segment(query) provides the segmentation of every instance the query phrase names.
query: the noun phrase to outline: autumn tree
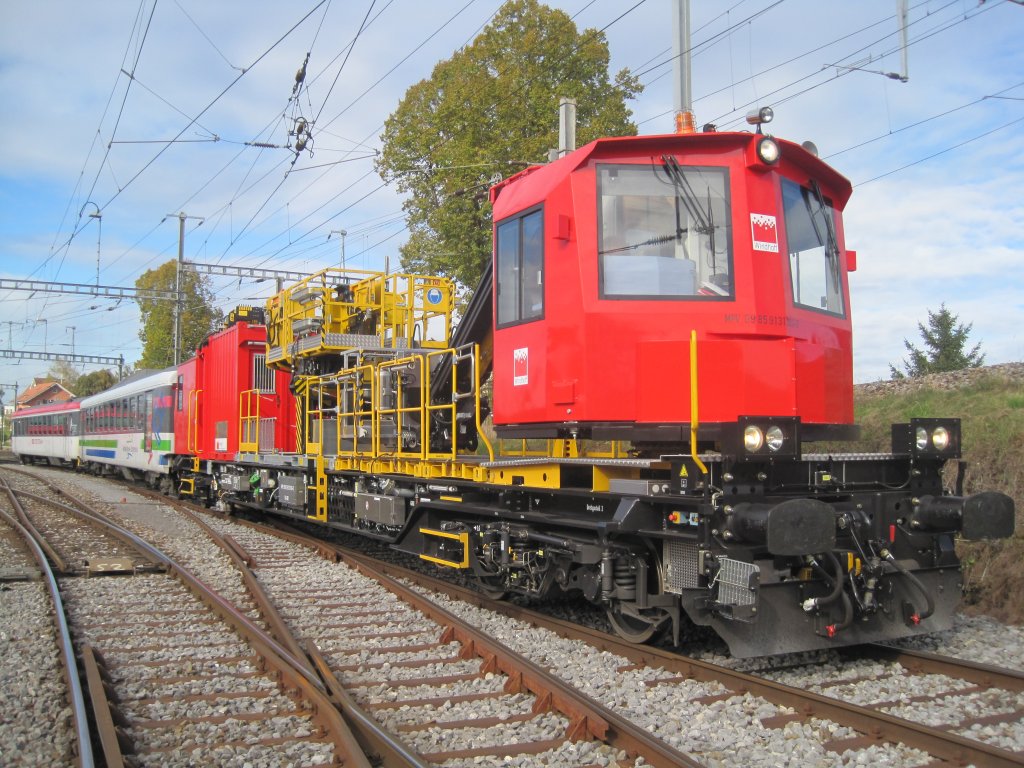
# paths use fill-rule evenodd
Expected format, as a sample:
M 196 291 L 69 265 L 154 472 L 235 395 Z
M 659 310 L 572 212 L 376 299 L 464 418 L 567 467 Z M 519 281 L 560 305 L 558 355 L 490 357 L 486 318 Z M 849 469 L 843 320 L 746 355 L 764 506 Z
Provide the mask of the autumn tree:
M 410 236 L 401 250 L 403 268 L 409 272 L 446 275 L 472 289 L 490 260 L 491 211 L 486 192 L 492 180 L 545 160 L 549 149 L 558 146 L 558 103 L 562 96 L 577 100 L 577 135 L 580 145 L 602 136 L 633 135 L 637 132 L 625 103 L 643 89 L 638 79 L 625 70 L 609 78 L 609 51 L 604 33 L 590 28 L 581 32 L 565 12 L 547 7 L 534 0 L 508 0 L 472 44 L 436 65 L 430 78 L 409 88 L 395 112 L 388 118 L 382 138 L 383 150 L 377 162 L 378 173 L 409 195 L 404 205 Z
M 189 357 L 209 334 L 220 326 L 223 320 L 223 313 L 214 306 L 214 296 L 207 279 L 187 268 L 182 268 L 180 277 L 181 305 L 180 336 L 180 360 Z M 159 299 L 136 298 L 141 314 L 139 337 L 143 344 L 143 354 L 135 367 L 162 369 L 174 364 L 174 301 Z M 174 291 L 177 262 L 173 259 L 155 269 L 146 271 L 136 280 L 135 287 L 141 290 Z
M 79 397 L 83 397 L 98 393 L 110 388 L 119 381 L 117 376 L 111 369 L 102 369 L 79 376 L 75 384 L 75 394 Z
M 973 324 L 958 323 L 958 317 L 945 307 L 943 302 L 939 311 L 934 313 L 928 310 L 928 326 L 918 322 L 918 328 L 924 343 L 925 349 L 920 349 L 905 339 L 904 344 L 910 355 L 909 361 L 905 359 L 902 362 L 905 372 L 890 364 L 892 378 L 919 377 L 927 374 L 981 367 L 984 362 L 984 354 L 980 352 L 981 343 L 977 343 L 969 352 L 965 352 L 965 346 Z

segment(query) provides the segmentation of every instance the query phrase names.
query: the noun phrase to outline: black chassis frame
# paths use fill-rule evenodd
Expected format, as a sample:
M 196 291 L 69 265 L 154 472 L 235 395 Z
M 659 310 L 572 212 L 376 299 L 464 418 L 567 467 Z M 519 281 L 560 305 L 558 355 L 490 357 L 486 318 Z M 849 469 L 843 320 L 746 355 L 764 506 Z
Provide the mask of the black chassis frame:
M 719 457 L 706 463 L 708 474 L 703 477 L 692 457 L 682 455 L 663 457 L 670 470 L 650 473 L 669 492 L 643 496 L 596 492 L 580 488 L 543 489 L 484 485 L 468 481 L 433 481 L 405 476 L 386 477 L 408 500 L 405 524 L 390 531 L 361 529 L 346 515 L 327 520 L 328 526 L 370 537 L 416 557 L 431 552 L 431 542 L 421 529 L 487 531 L 511 529 L 545 551 L 557 567 L 571 574 L 566 584 L 594 602 L 624 599 L 600 577 L 603 557 L 643 562 L 636 595 L 629 598 L 636 609 L 663 608 L 673 619 L 673 632 L 679 637 L 678 614 L 680 607 L 693 623 L 711 627 L 738 657 L 843 646 L 933 632 L 950 627 L 962 587 L 959 560 L 953 546 L 955 531 L 918 532 L 909 525 L 913 500 L 924 495 L 941 496 L 944 458 L 865 454 L 822 454 L 789 459 L 755 461 Z M 917 586 L 890 567 L 879 576 L 877 608 L 843 627 L 843 606 L 836 604 L 809 612 L 802 607 L 807 599 L 827 596 L 830 585 L 816 573 L 809 576 L 801 557 L 772 555 L 761 541 L 745 541 L 729 534 L 728 512 L 741 504 L 770 505 L 793 499 L 812 499 L 825 503 L 839 522 L 835 550 L 855 560 L 885 550 L 917 577 Z M 699 587 L 674 593 L 664 591 L 662 549 L 669 540 L 694 545 L 712 567 L 721 557 L 758 565 L 757 603 L 754 612 L 735 611 L 717 602 L 710 572 L 701 574 Z M 313 518 L 299 510 L 275 508 L 239 496 L 232 503 L 308 522 Z M 234 462 L 235 471 L 270 469 L 287 475 L 310 474 L 309 467 L 268 467 L 261 463 Z M 329 482 L 353 484 L 364 475 L 329 472 Z M 482 575 L 473 536 L 466 554 L 471 569 Z M 926 602 L 920 584 L 931 593 L 932 615 L 918 622 Z M 447 493 L 429 490 L 438 483 L 447 487 Z

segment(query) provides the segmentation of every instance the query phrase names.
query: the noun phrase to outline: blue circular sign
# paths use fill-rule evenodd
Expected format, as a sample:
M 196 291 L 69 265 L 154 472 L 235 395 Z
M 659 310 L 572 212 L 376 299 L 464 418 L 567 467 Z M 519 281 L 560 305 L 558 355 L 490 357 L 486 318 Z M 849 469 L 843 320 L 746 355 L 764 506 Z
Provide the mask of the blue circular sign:
M 439 288 L 435 287 L 429 289 L 426 294 L 427 301 L 432 305 L 436 305 L 441 303 L 443 299 L 443 293 Z

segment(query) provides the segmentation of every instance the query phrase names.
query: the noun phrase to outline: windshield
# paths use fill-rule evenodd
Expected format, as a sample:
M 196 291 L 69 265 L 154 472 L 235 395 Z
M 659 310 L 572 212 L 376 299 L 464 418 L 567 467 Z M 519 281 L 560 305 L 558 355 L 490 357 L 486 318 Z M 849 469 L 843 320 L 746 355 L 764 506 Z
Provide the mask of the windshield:
M 782 186 L 790 276 L 794 302 L 804 307 L 840 315 L 845 314 L 839 265 L 839 255 L 834 226 L 834 210 L 816 186 L 812 189 L 805 188 L 787 179 L 783 179 Z
M 732 295 L 731 263 L 732 243 L 727 170 L 720 168 L 680 167 L 672 156 L 666 156 L 662 162 L 649 165 L 604 165 L 598 167 L 599 219 L 599 259 L 601 296 L 617 298 L 684 297 L 723 297 Z

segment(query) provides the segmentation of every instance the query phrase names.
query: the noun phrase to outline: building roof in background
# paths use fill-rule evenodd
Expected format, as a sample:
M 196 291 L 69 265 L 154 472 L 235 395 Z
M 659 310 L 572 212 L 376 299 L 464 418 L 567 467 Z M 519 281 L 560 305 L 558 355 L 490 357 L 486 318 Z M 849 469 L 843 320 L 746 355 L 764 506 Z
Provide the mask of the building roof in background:
M 16 408 L 21 408 L 48 403 L 66 402 L 74 398 L 74 394 L 67 389 L 57 381 L 37 377 L 32 385 L 17 397 Z

